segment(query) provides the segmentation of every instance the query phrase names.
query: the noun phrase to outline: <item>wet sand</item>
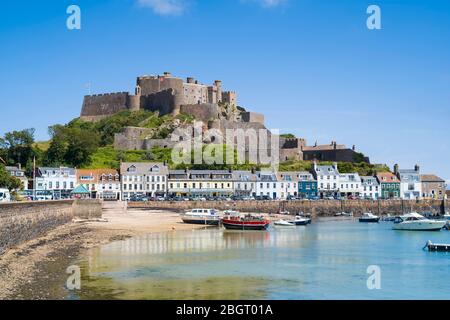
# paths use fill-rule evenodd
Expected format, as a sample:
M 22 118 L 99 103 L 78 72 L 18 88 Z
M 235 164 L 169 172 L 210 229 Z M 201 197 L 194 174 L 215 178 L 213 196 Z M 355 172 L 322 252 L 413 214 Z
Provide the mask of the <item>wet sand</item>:
M 174 232 L 205 227 L 181 223 L 178 213 L 166 211 L 142 210 L 126 210 L 118 203 L 105 203 L 103 213 L 104 222 L 74 222 L 60 227 L 50 232 L 45 236 L 28 242 L 7 251 L 4 255 L 0 256 L 0 299 L 66 299 L 67 291 L 61 286 L 67 277 L 65 270 L 75 258 L 83 254 L 87 249 L 114 241 L 145 234 L 165 232 Z

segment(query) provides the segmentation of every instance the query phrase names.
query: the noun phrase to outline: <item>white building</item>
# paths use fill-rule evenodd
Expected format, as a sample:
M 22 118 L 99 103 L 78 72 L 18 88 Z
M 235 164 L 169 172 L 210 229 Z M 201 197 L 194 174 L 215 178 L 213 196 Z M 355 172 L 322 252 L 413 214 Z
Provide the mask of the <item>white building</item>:
M 255 197 L 257 194 L 256 186 L 257 180 L 257 175 L 249 171 L 233 171 L 234 194 L 237 196 L 242 196 L 246 197 L 251 196 Z
M 122 189 L 122 200 L 127 200 L 134 195 L 139 195 L 153 197 L 161 196 L 165 197 L 167 194 L 167 189 L 168 167 L 162 163 L 152 163 L 149 162 L 145 163 L 122 163 L 120 169 Z
M 273 172 L 269 171 L 263 171 L 257 172 L 256 191 L 256 195 L 259 197 L 268 197 L 271 199 L 278 199 L 280 196 L 280 192 L 277 179 L 277 175 Z
M 420 168 L 417 164 L 413 169 L 406 169 L 400 170 L 397 164 L 394 167 L 394 172 L 400 180 L 400 193 L 402 199 L 420 199 L 422 195 L 422 185 L 420 177 Z
M 335 198 L 339 196 L 339 172 L 337 167 L 337 163 L 333 163 L 333 166 L 325 165 L 320 165 L 322 166 L 317 165 L 317 162 L 314 162 L 313 171 L 313 175 L 317 181 L 318 193 L 318 197 L 323 198 L 331 197 Z
M 347 173 L 345 174 L 340 174 L 339 177 L 339 193 L 341 198 L 358 197 L 359 197 L 362 191 L 362 184 L 361 179 L 358 173 Z
M 375 200 L 379 199 L 382 195 L 381 194 L 381 189 L 380 185 L 378 181 L 375 177 L 369 176 L 362 176 L 361 178 L 362 186 L 362 190 L 361 197 L 367 199 L 371 199 Z
M 74 168 L 58 167 L 60 168 L 45 167 L 41 167 L 37 169 L 36 176 L 35 186 L 37 195 L 43 194 L 47 196 L 51 196 L 53 199 L 70 198 L 71 196 L 71 191 L 76 187 L 77 181 L 76 171 Z
M 297 197 L 298 195 L 298 191 L 299 173 L 293 172 L 278 172 L 277 175 L 278 188 L 280 196 L 278 197 L 281 199 L 285 199 L 289 197 Z

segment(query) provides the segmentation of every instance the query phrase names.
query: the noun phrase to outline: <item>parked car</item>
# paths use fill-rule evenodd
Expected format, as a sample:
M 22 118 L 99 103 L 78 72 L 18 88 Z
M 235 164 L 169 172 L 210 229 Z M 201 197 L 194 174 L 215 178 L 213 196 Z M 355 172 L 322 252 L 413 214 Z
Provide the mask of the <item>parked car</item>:
M 7 202 L 11 201 L 11 195 L 8 189 L 0 189 L 0 202 Z

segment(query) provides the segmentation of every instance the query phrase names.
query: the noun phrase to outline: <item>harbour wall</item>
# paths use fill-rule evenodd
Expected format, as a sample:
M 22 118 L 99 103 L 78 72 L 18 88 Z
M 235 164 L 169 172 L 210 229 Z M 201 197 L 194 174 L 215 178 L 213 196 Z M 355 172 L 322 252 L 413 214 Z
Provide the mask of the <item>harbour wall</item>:
M 6 250 L 25 242 L 44 235 L 57 227 L 72 221 L 74 218 L 87 219 L 98 218 L 102 216 L 102 204 L 100 200 L 63 200 L 59 201 L 29 202 L 0 203 L 0 255 L 4 253 Z
M 239 201 L 235 202 L 231 201 L 180 201 L 172 202 L 168 201 L 160 202 L 128 202 L 128 208 L 156 209 L 167 210 L 182 211 L 197 208 L 214 208 L 218 210 L 235 210 L 243 212 L 260 213 L 277 213 L 280 209 L 295 214 L 300 212 L 309 213 L 314 217 L 319 217 L 332 216 L 336 213 L 343 212 L 352 212 L 356 216 L 360 216 L 362 213 L 369 212 L 380 215 L 397 215 L 413 211 L 420 213 L 430 212 L 436 215 L 444 213 L 449 207 L 449 201 L 435 200 L 341 200 L 343 201 L 331 200 L 307 201 L 295 200 L 297 201 Z

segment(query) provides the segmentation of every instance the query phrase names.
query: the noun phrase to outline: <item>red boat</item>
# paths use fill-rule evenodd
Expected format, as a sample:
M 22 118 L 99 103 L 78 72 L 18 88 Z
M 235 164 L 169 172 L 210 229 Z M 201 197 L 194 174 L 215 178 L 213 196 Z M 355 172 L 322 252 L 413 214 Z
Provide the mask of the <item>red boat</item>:
M 251 215 L 250 214 L 243 216 L 236 212 L 232 212 L 228 211 L 230 212 L 225 212 L 225 216 L 221 220 L 222 224 L 226 229 L 235 230 L 265 230 L 270 226 L 270 221 L 261 216 L 260 217 Z

